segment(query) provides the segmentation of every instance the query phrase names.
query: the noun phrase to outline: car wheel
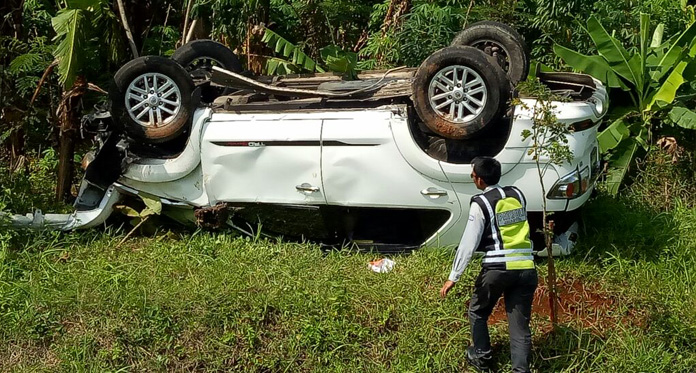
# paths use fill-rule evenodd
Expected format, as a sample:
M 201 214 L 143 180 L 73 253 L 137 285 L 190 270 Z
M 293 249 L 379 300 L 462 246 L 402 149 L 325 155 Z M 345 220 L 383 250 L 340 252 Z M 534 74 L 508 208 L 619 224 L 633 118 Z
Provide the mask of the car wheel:
M 508 75 L 512 83 L 515 84 L 526 79 L 529 72 L 530 60 L 530 54 L 524 38 L 512 27 L 502 23 L 491 21 L 482 21 L 473 24 L 462 31 L 453 39 L 451 45 L 457 45 L 472 46 L 481 50 L 488 55 L 493 57 Z
M 189 123 L 195 102 L 192 96 L 195 86 L 188 74 L 180 65 L 168 58 L 155 56 L 138 57 L 127 63 L 116 72 L 109 94 L 112 102 L 111 111 L 116 123 L 120 125 L 129 137 L 149 143 L 161 143 L 175 138 L 183 132 Z
M 234 52 L 222 44 L 214 41 L 205 39 L 192 41 L 178 48 L 171 57 L 175 61 L 185 68 L 189 73 L 197 85 L 203 82 L 210 81 L 213 66 L 217 66 L 233 72 L 242 72 L 242 65 Z M 228 94 L 235 90 L 225 87 L 207 85 L 202 87 L 201 97 L 201 101 L 205 103 L 212 103 L 217 97 Z
M 505 111 L 504 109 L 510 94 L 510 85 L 504 72 L 482 52 L 474 47 L 462 46 L 452 46 L 436 51 L 419 66 L 412 84 L 412 99 L 416 110 L 421 119 L 430 130 L 448 139 L 467 139 L 501 118 Z

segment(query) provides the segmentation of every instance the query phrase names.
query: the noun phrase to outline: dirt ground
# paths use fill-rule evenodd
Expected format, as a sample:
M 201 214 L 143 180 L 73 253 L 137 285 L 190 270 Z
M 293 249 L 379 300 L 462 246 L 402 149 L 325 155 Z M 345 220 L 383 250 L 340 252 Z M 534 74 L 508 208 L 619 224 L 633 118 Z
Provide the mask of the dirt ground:
M 619 294 L 608 292 L 594 284 L 587 284 L 580 279 L 572 278 L 557 279 L 557 288 L 558 310 L 557 315 L 559 323 L 572 323 L 589 330 L 598 335 L 603 335 L 605 330 L 613 328 L 618 324 L 637 326 L 644 326 L 647 315 L 639 309 L 629 307 L 619 312 L 620 306 L 625 299 Z M 532 314 L 532 325 L 536 325 L 541 330 L 551 329 L 551 310 L 549 288 L 543 279 L 540 279 L 539 285 L 535 293 Z M 507 322 L 507 318 L 504 301 L 501 299 L 496 306 L 489 320 L 489 324 L 493 325 Z

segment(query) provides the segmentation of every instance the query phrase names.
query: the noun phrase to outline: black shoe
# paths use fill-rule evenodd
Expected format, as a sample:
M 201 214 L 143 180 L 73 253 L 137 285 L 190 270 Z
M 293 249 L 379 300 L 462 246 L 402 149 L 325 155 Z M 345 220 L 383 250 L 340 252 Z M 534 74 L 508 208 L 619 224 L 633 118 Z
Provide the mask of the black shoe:
M 469 364 L 474 367 L 477 371 L 482 372 L 491 372 L 490 364 L 491 360 L 490 352 L 486 353 L 482 353 L 476 350 L 473 346 L 468 346 L 466 353 L 466 359 Z

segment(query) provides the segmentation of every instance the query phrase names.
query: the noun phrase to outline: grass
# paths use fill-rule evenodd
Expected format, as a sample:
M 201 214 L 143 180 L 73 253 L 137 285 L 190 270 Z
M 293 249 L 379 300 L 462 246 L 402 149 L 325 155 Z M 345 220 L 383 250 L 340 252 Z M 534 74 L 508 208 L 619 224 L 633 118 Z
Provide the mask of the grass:
M 132 239 L 116 249 L 125 232 L 93 230 L 75 234 L 43 233 L 0 238 L 0 371 L 251 371 L 270 372 L 303 371 L 409 371 L 467 371 L 464 352 L 470 338 L 466 307 L 480 263 L 475 262 L 445 301 L 437 293 L 449 270 L 454 251 L 446 249 L 421 249 L 412 254 L 393 257 L 398 264 L 390 274 L 376 274 L 367 270 L 367 263 L 379 255 L 346 250 L 325 253 L 313 244 L 248 239 L 229 233 L 166 234 Z M 658 185 L 648 190 L 632 187 L 619 200 L 600 195 L 585 206 L 582 238 L 575 255 L 556 261 L 561 279 L 580 285 L 576 293 L 591 293 L 582 301 L 570 302 L 559 329 L 551 333 L 545 314 L 537 312 L 533 317 L 533 368 L 539 372 L 694 372 L 696 360 L 696 205 L 688 194 L 678 193 L 668 209 L 644 201 L 662 188 Z M 509 370 L 506 324 L 502 322 L 492 326 L 492 337 L 502 370 Z M 545 266 L 540 263 L 540 275 L 545 277 Z M 648 165 L 641 175 L 652 170 Z

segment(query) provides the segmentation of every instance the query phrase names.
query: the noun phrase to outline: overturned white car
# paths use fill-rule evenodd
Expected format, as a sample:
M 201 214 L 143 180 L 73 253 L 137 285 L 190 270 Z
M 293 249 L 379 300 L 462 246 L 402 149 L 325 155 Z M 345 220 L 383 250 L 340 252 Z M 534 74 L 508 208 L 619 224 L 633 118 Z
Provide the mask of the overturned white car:
M 274 77 L 254 77 L 241 73 L 241 66 L 230 50 L 212 41 L 196 41 L 181 48 L 172 60 L 160 57 L 143 57 L 129 62 L 116 74 L 111 93 L 111 118 L 103 118 L 97 126 L 100 149 L 87 168 L 73 215 L 31 214 L 13 217 L 14 225 L 49 226 L 65 230 L 93 227 L 104 223 L 120 200 L 143 193 L 159 197 L 164 205 L 163 213 L 183 222 L 206 224 L 223 223 L 247 232 L 262 223 L 263 231 L 313 239 L 333 246 L 350 242 L 376 250 L 405 250 L 423 245 L 457 245 L 464 228 L 471 197 L 479 192 L 472 182 L 470 160 L 479 155 L 494 156 L 502 165 L 502 185 L 515 185 L 525 193 L 532 218 L 541 211 L 542 195 L 535 163 L 527 153 L 531 139 L 523 140 L 521 131 L 531 128 L 531 113 L 521 106 L 509 107 L 513 84 L 526 77 L 529 66 L 522 38 L 507 26 L 486 22 L 465 29 L 452 46 L 433 53 L 418 69 L 360 73 L 358 81 L 345 81 L 333 74 Z M 544 178 L 548 208 L 559 222 L 585 203 L 601 170 L 596 135 L 599 122 L 607 110 L 607 92 L 600 82 L 586 75 L 566 73 L 538 73 L 539 80 L 569 100 L 555 103 L 558 119 L 574 128 L 567 140 L 575 158 L 563 166 L 551 166 Z M 572 243 L 566 234 L 559 251 L 566 253 Z M 534 108 L 534 98 L 522 98 L 529 108 Z M 557 226 L 565 232 L 574 220 Z

